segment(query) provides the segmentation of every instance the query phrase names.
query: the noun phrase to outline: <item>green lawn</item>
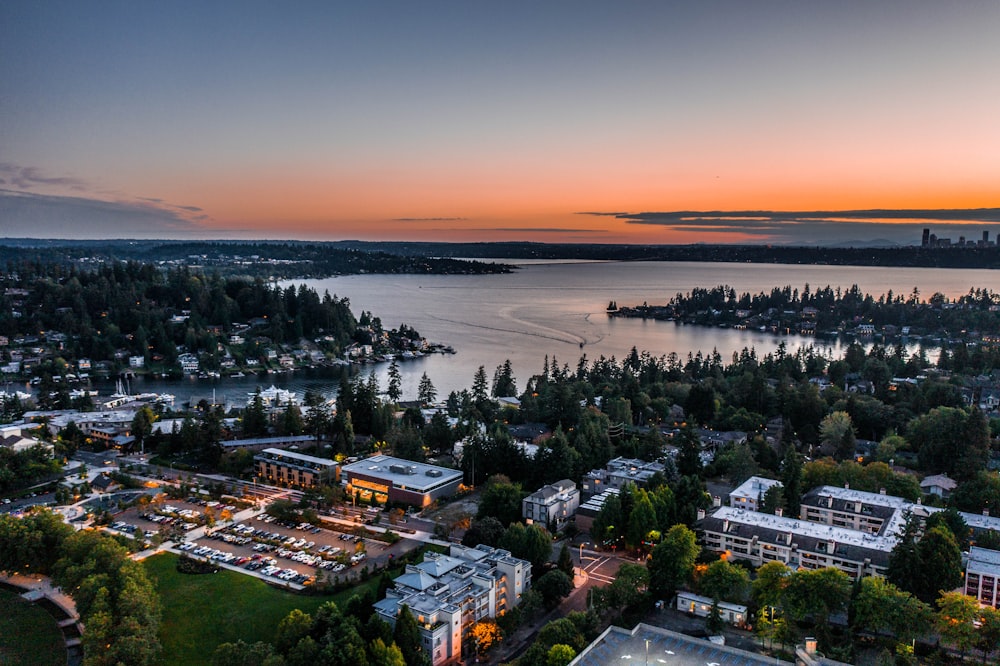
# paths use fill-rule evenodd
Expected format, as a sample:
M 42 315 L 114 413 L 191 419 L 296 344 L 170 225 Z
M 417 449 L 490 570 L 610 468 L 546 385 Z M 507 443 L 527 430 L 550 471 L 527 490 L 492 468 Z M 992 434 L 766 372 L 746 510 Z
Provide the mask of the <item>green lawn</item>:
M 55 620 L 43 609 L 22 599 L 15 593 L 0 589 L 0 664 L 7 666 L 65 666 L 67 655 L 62 634 Z
M 177 555 L 162 553 L 143 561 L 145 569 L 156 585 L 161 599 L 163 614 L 160 636 L 163 647 L 162 666 L 186 666 L 197 663 L 207 663 L 217 645 L 242 639 L 247 642 L 272 641 L 278 622 L 296 607 L 310 614 L 326 601 L 335 601 L 342 609 L 350 597 L 369 588 L 377 589 L 377 576 L 352 589 L 330 596 L 306 596 L 274 588 L 254 577 L 226 570 L 217 573 L 197 575 L 181 574 L 176 571 Z

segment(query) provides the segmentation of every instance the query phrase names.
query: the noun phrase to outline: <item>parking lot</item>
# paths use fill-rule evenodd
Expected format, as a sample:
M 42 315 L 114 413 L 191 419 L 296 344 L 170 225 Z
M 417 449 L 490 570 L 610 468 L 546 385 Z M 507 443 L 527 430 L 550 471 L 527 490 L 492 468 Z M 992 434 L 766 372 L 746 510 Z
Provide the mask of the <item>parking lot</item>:
M 150 538 L 159 533 L 163 538 L 176 540 L 195 529 L 217 520 L 222 516 L 235 513 L 240 509 L 235 505 L 200 499 L 191 497 L 184 500 L 176 499 L 157 500 L 144 505 L 132 507 L 116 515 L 114 521 L 108 526 L 114 530 L 135 536 L 144 536 Z
M 281 524 L 266 514 L 261 514 L 248 521 L 229 525 L 216 525 L 204 536 L 179 545 L 177 549 L 197 556 L 257 573 L 262 576 L 299 585 L 307 584 L 321 571 L 332 577 L 353 577 L 363 565 L 371 559 L 376 566 L 382 566 L 390 559 L 419 545 L 405 540 L 391 546 L 379 540 L 350 532 L 347 525 L 340 531 L 303 523 L 296 525 Z M 360 533 L 363 528 L 352 528 Z

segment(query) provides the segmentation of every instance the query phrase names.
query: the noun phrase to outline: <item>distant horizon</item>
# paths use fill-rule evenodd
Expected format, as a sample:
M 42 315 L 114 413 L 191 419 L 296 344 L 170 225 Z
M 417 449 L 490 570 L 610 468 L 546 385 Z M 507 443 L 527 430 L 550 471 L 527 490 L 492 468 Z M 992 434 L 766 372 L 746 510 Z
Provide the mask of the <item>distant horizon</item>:
M 37 234 L 46 225 L 37 218 L 20 233 L 10 231 L 17 214 L 9 215 L 9 193 L 0 188 L 0 218 L 5 220 L 2 239 L 69 241 L 119 240 L 124 241 L 283 242 L 436 243 L 525 243 L 553 244 L 683 246 L 690 245 L 749 246 L 764 245 L 814 247 L 904 247 L 920 245 L 924 228 L 940 238 L 949 238 L 953 244 L 963 237 L 970 242 L 980 240 L 984 231 L 994 244 L 1000 236 L 1000 208 L 950 209 L 898 209 L 791 211 L 762 210 L 645 212 L 639 213 L 611 212 L 577 212 L 572 215 L 621 220 L 627 224 L 683 230 L 690 239 L 685 241 L 621 240 L 602 238 L 587 240 L 557 235 L 544 239 L 516 236 L 517 228 L 506 228 L 507 238 L 443 239 L 405 236 L 376 238 L 352 237 L 335 237 L 329 234 L 280 235 L 276 230 L 264 235 L 261 230 L 225 231 L 212 228 L 175 228 L 168 231 L 155 227 L 151 232 L 161 235 L 128 235 L 129 231 L 106 229 L 98 237 L 91 234 L 67 235 L 65 226 L 59 225 L 47 234 Z M 116 218 L 107 211 L 116 209 L 109 203 L 110 208 L 98 206 L 88 213 L 96 218 L 110 217 L 109 224 Z M 133 215 L 147 215 L 150 211 L 126 211 L 115 211 L 129 221 Z M 698 239 L 697 235 L 710 235 L 712 239 Z M 31 195 L 14 198 L 31 200 Z

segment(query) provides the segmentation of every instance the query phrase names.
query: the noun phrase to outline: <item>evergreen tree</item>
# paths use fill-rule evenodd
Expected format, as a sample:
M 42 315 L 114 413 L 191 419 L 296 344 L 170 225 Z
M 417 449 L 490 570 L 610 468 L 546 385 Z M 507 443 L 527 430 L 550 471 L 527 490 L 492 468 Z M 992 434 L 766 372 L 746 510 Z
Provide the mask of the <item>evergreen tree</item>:
M 404 604 L 399 611 L 393 633 L 393 640 L 401 652 L 405 663 L 409 666 L 429 666 L 431 662 L 428 656 L 421 646 L 421 639 L 418 625 L 409 607 Z
M 293 404 L 288 404 L 282 415 L 280 423 L 280 428 L 281 434 L 294 436 L 301 435 L 304 429 L 304 425 L 301 411 L 297 405 Z
M 491 393 L 493 397 L 500 397 L 515 396 L 517 393 L 516 384 L 510 360 L 506 359 L 504 363 L 498 366 L 495 371 Z
M 681 428 L 678 437 L 677 446 L 679 450 L 677 458 L 677 471 L 683 476 L 694 475 L 698 475 L 702 468 L 702 463 L 700 457 L 702 448 L 700 440 L 695 430 L 689 423 Z
M 387 396 L 392 403 L 397 403 L 402 395 L 401 386 L 401 377 L 398 365 L 394 357 L 388 369 L 388 377 Z
M 422 375 L 418 385 L 418 401 L 425 405 L 428 404 L 433 403 L 436 398 L 437 394 L 435 387 L 425 372 Z
M 305 432 L 319 440 L 329 427 L 329 414 L 326 408 L 325 402 L 319 393 L 308 389 L 305 394 L 303 403 L 306 409 L 305 413 L 304 426 Z M 348 389 L 345 382 L 341 382 L 341 394 Z
M 573 564 L 572 557 L 569 551 L 567 543 L 564 542 L 561 548 L 557 561 L 557 567 L 572 580 L 575 573 L 575 569 Z
M 785 504 L 789 516 L 798 516 L 800 511 L 801 493 L 802 459 L 791 445 L 787 447 L 782 466 L 782 479 Z
M 258 386 L 254 395 L 250 402 L 244 410 L 242 424 L 242 435 L 247 438 L 261 437 L 267 435 L 268 425 L 268 417 L 264 405 L 260 387 Z

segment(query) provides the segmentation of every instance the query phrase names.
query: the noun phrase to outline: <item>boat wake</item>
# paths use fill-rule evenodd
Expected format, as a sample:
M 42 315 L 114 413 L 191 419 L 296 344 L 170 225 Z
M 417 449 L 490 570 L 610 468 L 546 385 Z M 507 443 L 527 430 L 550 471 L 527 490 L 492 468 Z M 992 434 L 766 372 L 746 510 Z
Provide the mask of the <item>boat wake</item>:
M 428 315 L 433 319 L 445 322 L 474 328 L 527 336 L 542 339 L 551 340 L 562 343 L 582 346 L 590 342 L 581 336 L 576 335 L 553 329 L 547 329 L 548 332 L 536 332 L 485 325 L 450 319 L 433 315 Z

